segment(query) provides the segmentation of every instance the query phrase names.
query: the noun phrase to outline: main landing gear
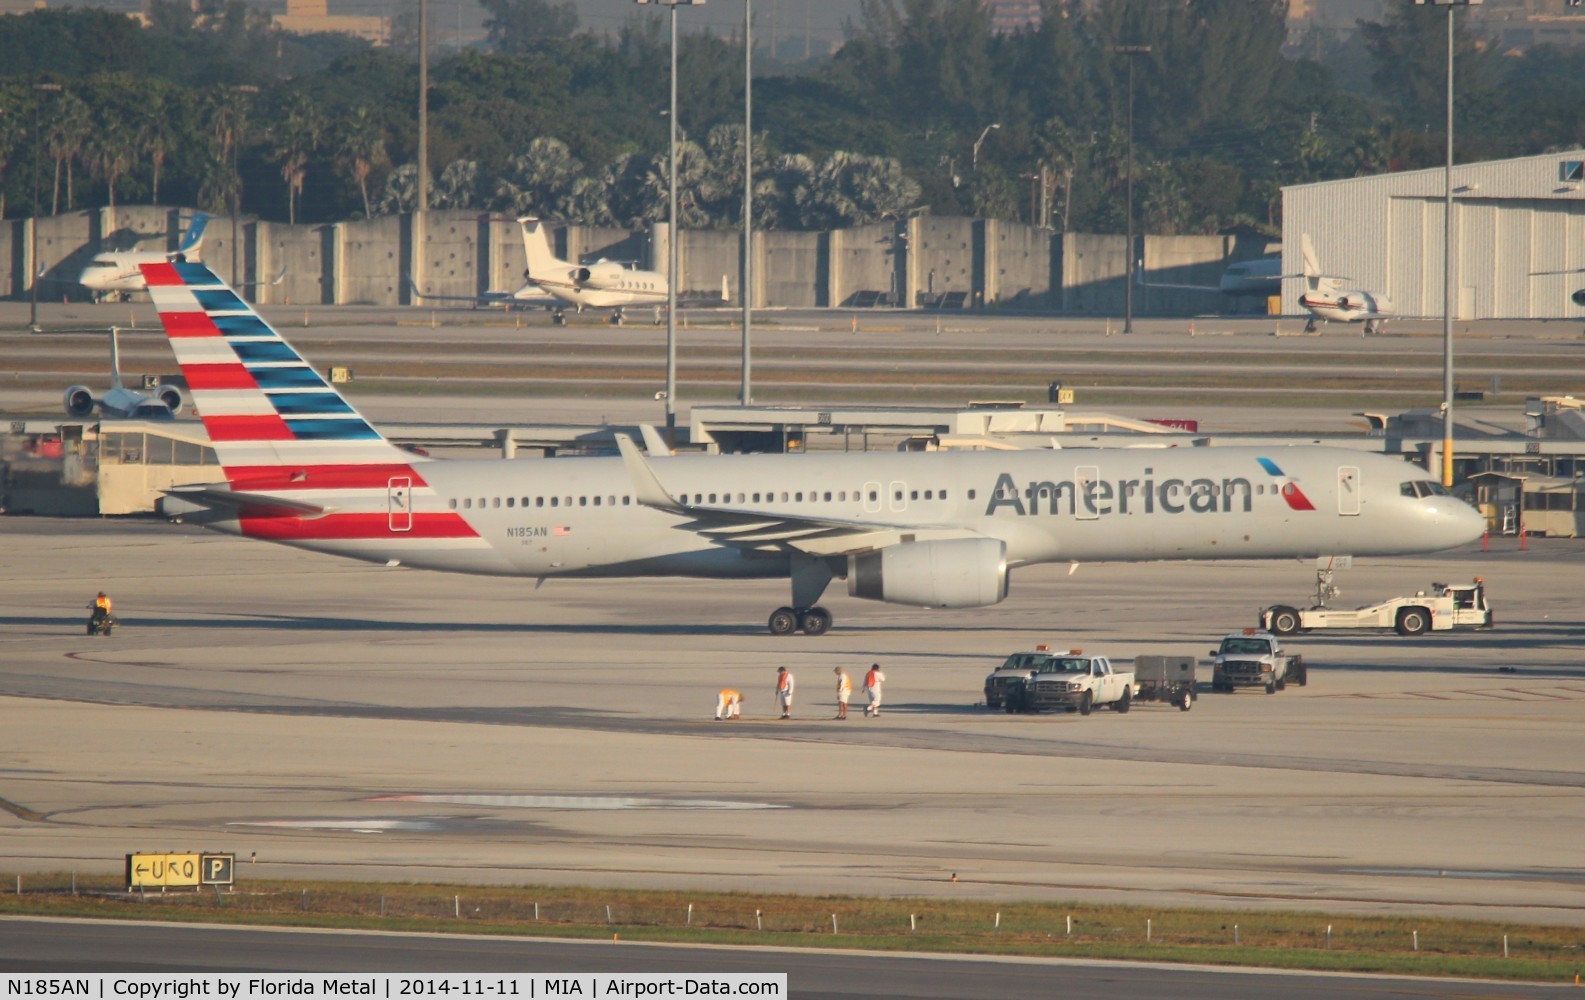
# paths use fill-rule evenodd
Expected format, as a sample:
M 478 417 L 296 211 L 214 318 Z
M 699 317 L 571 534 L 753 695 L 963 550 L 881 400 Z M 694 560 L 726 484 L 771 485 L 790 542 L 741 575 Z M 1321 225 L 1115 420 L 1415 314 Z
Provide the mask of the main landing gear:
M 827 632 L 832 624 L 832 616 L 826 609 L 816 606 L 800 610 L 787 607 L 778 608 L 771 615 L 768 623 L 771 635 L 784 636 L 800 631 L 809 636 L 818 636 Z
M 788 560 L 792 587 L 792 606 L 777 607 L 768 620 L 769 633 L 776 636 L 787 636 L 799 631 L 811 637 L 825 634 L 832 627 L 831 613 L 816 603 L 833 577 L 832 569 L 828 561 L 797 552 Z

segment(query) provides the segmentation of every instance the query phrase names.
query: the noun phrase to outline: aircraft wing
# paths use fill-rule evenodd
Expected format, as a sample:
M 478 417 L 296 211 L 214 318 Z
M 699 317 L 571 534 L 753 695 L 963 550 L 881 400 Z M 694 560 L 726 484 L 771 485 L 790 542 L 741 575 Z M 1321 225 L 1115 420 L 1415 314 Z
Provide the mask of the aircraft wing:
M 793 550 L 821 557 L 868 551 L 907 541 L 979 537 L 978 533 L 962 528 L 937 528 L 775 512 L 746 510 L 712 505 L 683 504 L 667 492 L 628 435 L 617 435 L 618 445 L 633 482 L 636 498 L 641 504 L 680 515 L 688 519 L 678 525 L 724 545 L 766 552 Z
M 407 275 L 407 282 L 414 298 L 431 301 L 467 302 L 477 307 L 504 306 L 508 308 L 517 307 L 551 307 L 560 301 L 555 296 L 545 293 L 534 295 L 524 295 L 520 293 L 494 291 L 472 295 L 452 295 L 428 293 L 421 289 L 411 275 Z

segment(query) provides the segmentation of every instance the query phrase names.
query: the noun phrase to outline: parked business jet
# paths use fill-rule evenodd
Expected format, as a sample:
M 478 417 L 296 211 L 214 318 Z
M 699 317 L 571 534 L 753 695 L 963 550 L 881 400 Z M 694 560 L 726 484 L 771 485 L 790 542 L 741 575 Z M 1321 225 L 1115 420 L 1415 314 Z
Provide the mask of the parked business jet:
M 1323 275 L 1313 245 L 1308 235 L 1301 236 L 1301 250 L 1306 291 L 1299 297 L 1299 304 L 1311 314 L 1305 328 L 1305 332 L 1314 332 L 1318 322 L 1363 322 L 1365 335 L 1381 333 L 1389 317 L 1396 314 L 1393 305 L 1385 294 L 1368 290 L 1343 288 L 1345 278 Z
M 495 575 L 598 577 L 790 578 L 792 599 L 768 618 L 772 634 L 822 634 L 833 620 L 817 603 L 833 578 L 845 578 L 854 597 L 925 607 L 962 608 L 998 604 L 1008 593 L 1010 570 L 1043 562 L 1312 557 L 1322 554 L 1391 555 L 1434 551 L 1469 543 L 1485 530 L 1482 517 L 1418 468 L 1384 456 L 1315 447 L 646 457 L 624 436 L 618 458 L 434 461 L 393 447 L 265 321 L 201 263 L 143 264 L 148 286 L 227 481 L 168 490 L 164 512 L 222 531 L 395 566 Z
M 71 416 L 82 418 L 92 415 L 97 407 L 102 417 L 113 419 L 170 419 L 180 413 L 186 400 L 179 387 L 167 384 L 159 385 L 146 392 L 134 390 L 124 386 L 119 368 L 118 328 L 112 327 L 109 332 L 111 371 L 111 387 L 101 396 L 96 398 L 87 386 L 75 385 L 67 388 L 64 399 L 64 408 Z
M 139 267 L 142 263 L 164 262 L 176 255 L 190 260 L 198 260 L 209 217 L 206 213 L 195 213 L 175 252 L 157 251 L 107 251 L 96 254 L 85 266 L 77 281 L 88 290 L 96 302 L 109 298 L 122 298 L 131 293 L 145 290 L 145 283 Z
M 537 218 L 525 216 L 518 219 L 522 231 L 527 263 L 524 278 L 579 312 L 589 308 L 613 310 L 613 320 L 620 325 L 624 319 L 624 309 L 634 306 L 652 307 L 655 325 L 663 322 L 663 311 L 668 299 L 669 279 L 660 272 L 631 268 L 620 262 L 603 259 L 587 264 L 576 264 L 556 258 L 551 248 L 546 224 Z M 679 307 L 703 304 L 700 299 L 677 302 Z M 555 313 L 556 323 L 565 323 L 565 311 L 558 309 Z M 727 297 L 723 281 L 722 302 Z

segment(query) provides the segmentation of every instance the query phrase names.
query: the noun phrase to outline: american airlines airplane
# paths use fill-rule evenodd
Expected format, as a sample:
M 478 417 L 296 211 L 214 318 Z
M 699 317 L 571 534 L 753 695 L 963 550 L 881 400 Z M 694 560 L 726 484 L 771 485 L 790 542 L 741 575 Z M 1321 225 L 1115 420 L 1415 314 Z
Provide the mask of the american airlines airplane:
M 768 617 L 772 634 L 826 633 L 833 619 L 818 602 L 833 578 L 845 578 L 850 596 L 924 607 L 963 608 L 996 604 L 1007 596 L 1011 570 L 1044 562 L 1275 558 L 1423 553 L 1463 545 L 1481 536 L 1482 517 L 1418 468 L 1385 456 L 1314 447 L 1251 447 L 1058 451 L 648 457 L 623 437 L 619 457 L 444 461 L 415 456 L 388 443 L 302 356 L 203 264 L 173 262 L 142 265 L 149 288 L 227 481 L 170 490 L 164 512 L 221 531 L 394 566 L 505 576 L 767 578 L 791 579 L 791 601 Z

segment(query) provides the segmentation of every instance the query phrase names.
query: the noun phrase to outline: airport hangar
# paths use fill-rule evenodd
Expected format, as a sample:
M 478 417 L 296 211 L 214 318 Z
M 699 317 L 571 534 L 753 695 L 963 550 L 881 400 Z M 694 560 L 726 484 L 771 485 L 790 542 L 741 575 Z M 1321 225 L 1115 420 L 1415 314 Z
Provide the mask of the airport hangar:
M 1503 318 L 1576 319 L 1585 313 L 1570 297 L 1585 284 L 1585 148 L 1530 157 L 1456 165 L 1453 169 L 1454 318 L 1461 320 Z M 1312 239 L 1321 271 L 1346 279 L 1343 286 L 1386 293 L 1400 317 L 1442 317 L 1445 169 L 1427 169 L 1283 187 L 1283 274 L 1302 275 L 1302 235 Z M 1283 313 L 1299 314 L 1298 300 L 1306 285 L 1300 276 L 1283 281 Z

